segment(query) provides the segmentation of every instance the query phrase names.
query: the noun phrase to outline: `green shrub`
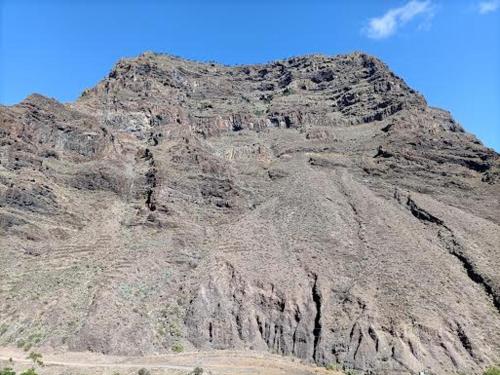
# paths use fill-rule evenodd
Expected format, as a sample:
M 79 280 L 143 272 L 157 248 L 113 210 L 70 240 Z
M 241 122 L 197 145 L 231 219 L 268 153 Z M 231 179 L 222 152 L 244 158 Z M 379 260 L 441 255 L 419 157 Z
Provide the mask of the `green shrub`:
M 7 367 L 2 370 L 0 370 L 0 375 L 16 375 L 15 371 L 11 368 L 10 368 Z
M 28 369 L 21 373 L 20 375 L 38 375 L 34 369 L 33 368 L 29 368 L 31 369 Z
M 496 366 L 492 366 L 488 368 L 487 368 L 483 374 L 484 375 L 500 375 L 500 368 Z
M 138 375 L 151 375 L 150 371 L 145 368 L 141 368 L 138 372 Z
M 180 353 L 184 351 L 184 349 L 182 345 L 183 344 L 177 343 L 175 343 L 173 344 L 171 349 L 176 353 Z
M 41 342 L 42 338 L 42 334 L 40 333 L 36 333 L 31 335 L 30 335 L 28 339 L 29 341 L 30 342 L 34 344 L 39 344 Z
M 195 367 L 193 371 L 192 372 L 191 371 L 189 375 L 202 375 L 204 372 L 203 368 L 199 367 Z
M 2 336 L 8 329 L 8 325 L 4 324 L 3 324 L 1 325 L 0 326 L 0 336 Z

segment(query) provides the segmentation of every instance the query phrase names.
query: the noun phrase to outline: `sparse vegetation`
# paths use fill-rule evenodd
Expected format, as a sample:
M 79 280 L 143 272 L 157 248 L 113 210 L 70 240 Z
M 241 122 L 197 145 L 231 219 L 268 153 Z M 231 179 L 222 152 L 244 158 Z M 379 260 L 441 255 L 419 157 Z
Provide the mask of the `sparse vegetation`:
M 35 352 L 31 352 L 28 356 L 27 359 L 30 359 L 33 363 L 34 365 L 43 366 L 44 366 L 44 364 L 42 360 L 42 355 L 39 353 Z
M 183 361 L 194 374 L 210 372 L 196 367 L 201 353 L 187 353 L 198 341 L 201 348 L 217 347 L 222 340 L 229 349 L 250 351 L 248 358 L 235 360 L 238 369 L 271 362 L 272 357 L 253 359 L 264 346 L 298 368 L 320 359 L 318 370 L 332 375 L 343 370 L 336 358 L 358 340 L 359 354 L 348 366 L 359 369 L 368 364 L 372 372 L 401 366 L 397 359 L 415 351 L 436 355 L 415 358 L 415 368 L 432 368 L 437 373 L 452 373 L 459 367 L 486 375 L 500 375 L 498 369 L 467 353 L 490 327 L 500 324 L 497 315 L 477 322 L 477 329 L 468 329 L 468 317 L 491 312 L 492 288 L 487 268 L 475 266 L 478 260 L 488 261 L 495 251 L 489 220 L 477 221 L 473 215 L 495 218 L 494 206 L 484 203 L 493 198 L 499 157 L 463 132 L 447 112 L 428 108 L 422 95 L 413 92 L 383 64 L 364 55 L 355 54 L 329 58 L 315 57 L 249 67 L 223 67 L 211 69 L 205 64 L 191 64 L 182 60 L 128 59 L 78 105 L 63 105 L 37 95 L 14 107 L 0 106 L 0 114 L 8 119 L 1 153 L 10 156 L 0 171 L 0 227 L 7 228 L 2 266 L 0 345 L 25 363 L 5 364 L 19 373 L 27 368 L 45 373 L 41 356 L 34 352 L 50 343 L 56 349 L 49 359 L 90 368 L 96 364 L 93 352 L 164 354 L 166 363 Z M 410 338 L 404 330 L 416 321 L 428 322 L 444 313 L 451 347 L 464 347 L 451 362 L 432 328 L 423 326 Z M 111 355 L 102 372 L 146 375 L 162 372 L 149 360 L 132 359 L 130 369 Z M 380 360 L 376 341 L 385 342 L 396 353 Z M 499 345 L 480 346 L 482 358 L 494 358 Z M 87 357 L 73 357 L 66 352 L 73 347 L 89 349 Z M 286 358 L 288 351 L 302 353 L 303 360 Z M 225 352 L 206 354 L 228 363 Z M 382 310 L 375 316 L 361 312 L 378 308 Z M 351 290 L 352 282 L 370 287 Z M 345 374 L 362 374 L 361 370 L 346 369 Z M 422 268 L 431 279 L 422 281 Z M 446 270 L 435 259 L 439 254 Z
M 329 363 L 325 365 L 325 367 L 326 369 L 332 371 L 341 369 L 340 368 L 340 366 L 336 363 Z
M 500 375 L 500 368 L 496 366 L 492 366 L 488 368 L 487 368 L 483 374 L 484 375 Z
M 145 368 L 141 368 L 140 370 L 139 368 L 138 375 L 151 375 L 150 371 Z
M 153 287 L 144 283 L 122 283 L 119 287 L 120 294 L 123 299 L 129 300 L 135 297 L 141 298 L 145 298 L 149 296 L 153 291 Z
M 44 364 L 42 360 L 42 356 L 40 353 L 32 352 L 28 355 L 27 359 L 29 359 L 33 362 L 33 366 L 40 366 L 40 367 L 44 366 Z M 9 367 L 6 367 L 2 370 L 0 370 L 0 375 L 16 375 L 16 373 L 13 369 Z M 38 375 L 34 367 L 27 369 L 20 373 L 19 375 Z M 9 357 L 9 363 L 13 363 L 13 359 Z
M 172 276 L 172 272 L 168 270 L 165 270 L 163 274 L 164 280 L 169 280 Z
M 180 353 L 184 351 L 184 346 L 183 348 L 182 344 L 178 343 L 174 343 L 171 348 L 173 352 L 178 353 Z
M 199 367 L 195 367 L 192 372 L 191 371 L 189 375 L 202 375 L 204 372 L 203 368 Z
M 0 371 L 0 375 L 16 375 L 16 372 L 11 368 L 10 368 L 7 367 L 1 370 Z M 38 375 L 34 368 L 30 368 L 26 370 L 25 370 L 18 375 Z
M 159 312 L 159 317 L 157 329 L 157 332 L 160 337 L 167 335 L 175 339 L 177 339 L 183 336 L 182 325 L 181 319 L 182 313 L 181 309 L 176 303 L 168 305 Z
M 8 329 L 8 325 L 4 324 L 3 324 L 1 325 L 0 326 L 0 336 L 2 336 Z
M 170 322 L 168 326 L 168 330 L 170 335 L 173 337 L 180 337 L 182 336 L 182 332 L 177 322 Z
M 41 342 L 42 338 L 42 334 L 40 333 L 35 333 L 31 335 L 30 335 L 28 339 L 30 343 L 34 344 L 35 345 Z

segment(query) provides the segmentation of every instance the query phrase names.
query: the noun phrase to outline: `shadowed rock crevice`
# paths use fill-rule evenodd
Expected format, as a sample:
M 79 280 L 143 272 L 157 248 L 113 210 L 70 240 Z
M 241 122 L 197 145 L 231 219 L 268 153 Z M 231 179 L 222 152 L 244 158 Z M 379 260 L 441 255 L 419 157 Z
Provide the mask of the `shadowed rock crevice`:
M 408 196 L 407 201 L 407 205 L 413 215 L 421 221 L 433 223 L 441 226 L 444 224 L 443 221 L 431 214 L 425 210 L 417 206 L 417 204 L 412 200 L 410 196 Z
M 312 356 L 314 360 L 319 361 L 317 353 L 319 344 L 321 339 L 322 328 L 321 321 L 321 308 L 322 300 L 321 295 L 318 288 L 318 276 L 313 274 L 314 283 L 312 289 L 312 297 L 315 307 L 316 312 L 314 319 L 314 327 L 313 331 L 314 341 L 313 354 Z
M 151 211 L 155 211 L 156 209 L 155 196 L 154 198 L 155 189 L 157 186 L 157 171 L 154 167 L 150 169 L 149 169 L 145 176 L 146 180 L 146 189 L 145 193 L 146 199 L 145 203 L 149 210 Z
M 477 266 L 466 256 L 463 247 L 450 228 L 448 228 L 442 220 L 431 214 L 417 205 L 415 201 L 408 196 L 407 201 L 407 205 L 413 216 L 424 222 L 429 222 L 438 226 L 438 230 L 437 234 L 447 250 L 452 255 L 459 261 L 466 272 L 470 280 L 479 285 L 483 288 L 485 292 L 492 301 L 497 311 L 500 312 L 500 296 L 496 293 L 490 284 L 481 273 L 477 270 Z
M 500 297 L 494 290 L 492 286 L 481 273 L 477 270 L 476 266 L 464 253 L 462 246 L 450 229 L 443 225 L 443 229 L 438 232 L 438 236 L 444 243 L 449 252 L 461 263 L 469 278 L 474 282 L 482 287 L 487 295 L 491 298 L 496 309 L 500 314 Z
M 320 354 L 322 327 L 322 299 L 316 275 L 312 275 L 310 287 L 297 292 L 292 296 L 288 296 L 271 286 L 265 287 L 248 281 L 230 265 L 226 265 L 228 278 L 210 281 L 201 285 L 199 293 L 189 305 L 186 324 L 190 327 L 189 339 L 198 347 L 202 348 L 208 345 L 218 348 L 228 348 L 234 345 L 250 345 L 255 348 L 264 347 L 284 355 L 292 354 L 304 359 L 322 361 Z M 235 337 L 230 332 L 234 331 Z

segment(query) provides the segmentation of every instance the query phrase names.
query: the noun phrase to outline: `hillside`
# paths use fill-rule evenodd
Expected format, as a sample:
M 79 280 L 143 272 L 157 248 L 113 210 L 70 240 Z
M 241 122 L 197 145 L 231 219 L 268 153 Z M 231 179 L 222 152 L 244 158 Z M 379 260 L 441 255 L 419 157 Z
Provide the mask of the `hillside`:
M 0 344 L 130 356 L 197 350 L 228 349 L 263 351 L 292 356 L 321 365 L 336 363 L 347 368 L 374 374 L 457 373 L 477 374 L 500 358 L 500 155 L 482 145 L 444 110 L 433 108 L 380 60 L 361 53 L 331 57 L 315 55 L 250 66 L 229 66 L 191 61 L 147 52 L 139 57 L 121 60 L 99 84 L 85 91 L 75 103 L 63 104 L 35 93 L 15 106 L 0 107 Z

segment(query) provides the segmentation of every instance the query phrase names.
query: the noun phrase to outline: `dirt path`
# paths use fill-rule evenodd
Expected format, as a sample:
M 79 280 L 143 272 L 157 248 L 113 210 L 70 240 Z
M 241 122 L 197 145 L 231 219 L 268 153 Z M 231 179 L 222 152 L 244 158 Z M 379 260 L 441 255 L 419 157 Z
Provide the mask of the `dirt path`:
M 71 374 L 80 374 L 105 375 L 118 373 L 123 374 L 137 374 L 138 369 L 145 368 L 149 370 L 152 375 L 161 374 L 188 374 L 196 367 L 204 368 L 206 374 L 223 375 L 309 375 L 319 375 L 323 374 L 336 375 L 340 373 L 304 364 L 298 360 L 266 353 L 234 351 L 192 352 L 144 357 L 131 357 L 111 356 L 85 352 L 80 353 L 70 352 L 53 353 L 36 350 L 43 354 L 44 367 L 37 370 L 40 375 Z M 31 361 L 25 357 L 29 354 L 20 349 L 9 347 L 0 347 L 0 367 L 13 367 L 16 371 L 21 371 L 31 366 Z

